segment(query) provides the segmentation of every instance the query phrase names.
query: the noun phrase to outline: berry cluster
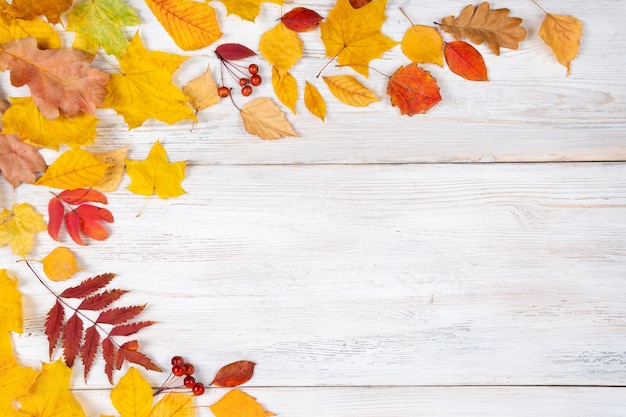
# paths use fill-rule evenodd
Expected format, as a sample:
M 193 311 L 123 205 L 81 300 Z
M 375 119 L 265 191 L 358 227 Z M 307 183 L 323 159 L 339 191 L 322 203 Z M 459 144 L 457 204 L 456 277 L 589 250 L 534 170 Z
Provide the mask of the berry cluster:
M 202 395 L 205 391 L 205 385 L 196 381 L 194 376 L 195 368 L 191 363 L 186 363 L 181 356 L 173 356 L 171 360 L 171 373 L 161 387 L 157 391 L 155 395 L 169 389 L 181 388 L 182 386 L 172 386 L 183 377 L 183 387 L 190 388 L 193 394 L 197 396 Z
M 241 94 L 244 96 L 250 96 L 253 91 L 253 86 L 259 86 L 262 82 L 262 78 L 258 73 L 259 69 L 257 64 L 250 64 L 247 68 L 250 77 L 242 70 L 240 66 L 226 60 L 222 60 L 222 68 L 225 68 L 232 78 L 237 81 L 241 87 Z M 224 78 L 222 74 L 222 85 L 218 89 L 218 95 L 223 98 L 228 97 L 231 93 L 231 89 L 224 85 Z

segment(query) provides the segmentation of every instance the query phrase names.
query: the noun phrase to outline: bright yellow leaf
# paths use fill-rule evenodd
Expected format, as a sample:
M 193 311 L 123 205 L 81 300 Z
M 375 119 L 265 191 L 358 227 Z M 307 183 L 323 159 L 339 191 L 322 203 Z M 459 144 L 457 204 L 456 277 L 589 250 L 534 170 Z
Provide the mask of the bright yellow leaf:
M 26 395 L 38 376 L 38 372 L 29 367 L 23 367 L 18 364 L 13 355 L 12 349 L 10 345 L 10 338 L 8 334 L 0 334 L 0 354 L 4 355 L 0 361 L 0 415 L 3 417 L 29 417 L 29 415 L 18 411 L 15 407 L 16 399 Z M 8 352 L 3 352 L 5 341 L 9 341 Z M 9 359 L 4 362 L 2 359 Z
M 250 21 L 254 21 L 258 15 L 260 11 L 260 7 L 261 3 L 265 2 L 266 0 L 220 0 L 225 6 L 227 10 L 227 15 L 233 14 L 237 15 L 243 19 Z M 275 3 L 280 5 L 284 4 L 284 0 L 267 0 L 268 2 Z
M 148 417 L 152 408 L 153 396 L 153 392 L 151 387 L 136 368 L 131 367 L 112 390 L 110 396 L 114 407 L 121 415 L 121 417 Z
M 59 156 L 41 177 L 37 180 L 35 184 L 54 188 L 67 189 L 88 188 L 96 184 L 101 181 L 109 165 L 100 161 L 88 152 L 81 149 L 74 149 L 65 152 Z
M 168 393 L 160 400 L 159 400 L 150 413 L 150 417 L 195 417 L 195 408 L 193 399 L 193 395 L 178 393 Z
M 43 265 L 43 271 L 48 278 L 53 281 L 61 281 L 66 280 L 73 276 L 77 272 L 82 269 L 78 267 L 78 266 L 75 256 L 68 248 L 60 246 L 56 248 L 45 257 L 41 261 Z
M 146 3 L 156 17 L 178 46 L 185 51 L 196 50 L 207 46 L 219 39 L 222 35 L 214 9 L 206 4 L 191 0 L 145 0 Z
M 42 115 L 31 97 L 21 97 L 19 98 L 11 98 L 11 105 L 2 117 L 3 132 L 9 134 L 15 133 L 25 142 L 37 146 L 58 150 L 62 143 L 74 148 L 92 144 L 97 134 L 96 127 L 98 120 L 94 115 L 82 114 L 76 117 L 69 118 L 61 113 L 57 119 L 47 119 Z
M 159 141 L 156 141 L 150 151 L 147 158 L 143 161 L 135 160 L 126 160 L 127 172 L 132 181 L 128 188 L 131 192 L 142 195 L 149 196 L 155 194 L 159 197 L 164 199 L 173 197 L 177 197 L 185 193 L 181 183 L 185 176 L 186 161 L 169 162 L 167 154 L 164 148 Z
M 311 113 L 319 118 L 323 121 L 325 120 L 326 110 L 326 104 L 324 99 L 317 88 L 312 84 L 307 81 L 305 85 L 304 96 L 304 103 L 307 108 Z
M 23 330 L 22 293 L 17 289 L 18 283 L 17 279 L 10 276 L 4 268 L 0 272 L 0 292 L 2 296 L 0 299 L 0 335 L 10 331 L 22 334 Z
M 334 76 L 323 77 L 323 78 L 332 94 L 341 101 L 346 104 L 357 107 L 365 107 L 380 100 L 373 91 L 366 87 L 354 77 L 350 75 L 340 75 Z
M 102 163 L 109 165 L 104 174 L 103 179 L 91 187 L 102 192 L 111 192 L 116 190 L 119 186 L 122 180 L 125 169 L 126 156 L 129 149 L 130 145 L 105 153 L 97 154 L 93 156 Z
M 261 54 L 268 62 L 279 70 L 283 74 L 287 72 L 303 56 L 303 43 L 296 32 L 289 29 L 280 21 L 275 27 L 262 34 L 259 43 L 259 50 Z
M 287 136 L 298 136 L 282 111 L 270 98 L 265 97 L 261 97 L 250 102 L 241 108 L 240 112 L 245 129 L 248 133 L 256 135 L 265 140 L 278 139 Z
M 320 24 L 321 32 L 321 37 L 326 48 L 327 57 L 337 57 L 339 65 L 351 66 L 355 71 L 368 77 L 368 67 L 371 60 L 381 57 L 383 53 L 395 46 L 397 42 L 381 33 L 380 30 L 386 18 L 385 14 L 386 0 L 373 1 L 358 9 L 354 9 L 348 0 L 338 0 L 335 6 L 329 13 L 325 21 Z
M 296 104 L 298 96 L 298 88 L 296 80 L 291 73 L 287 72 L 282 73 L 278 68 L 272 66 L 272 82 L 274 90 L 279 100 L 289 108 L 296 114 Z
M 197 77 L 184 86 L 182 91 L 188 96 L 193 107 L 198 111 L 200 111 L 219 102 L 220 98 L 217 92 L 218 88 L 211 74 L 210 67 L 209 65 L 206 71 L 201 75 Z
M 29 394 L 19 399 L 21 406 L 21 411 L 30 416 L 35 417 L 84 417 L 86 416 L 80 404 L 73 395 L 70 390 L 70 382 L 71 370 L 60 359 L 55 362 L 50 364 L 44 363 L 40 374 L 31 388 Z
M 580 39 L 583 35 L 582 22 L 573 16 L 546 14 L 539 31 L 539 35 L 552 50 L 559 62 L 567 68 L 568 77 L 570 73 L 570 63 L 577 56 L 580 43 Z
M 443 66 L 443 39 L 439 31 L 433 27 L 419 25 L 415 25 L 407 30 L 401 44 L 402 51 L 412 62 L 424 64 L 430 63 Z
M 172 82 L 172 75 L 188 57 L 157 51 L 150 51 L 145 48 L 140 37 L 136 33 L 119 62 L 123 74 L 112 74 L 110 79 L 106 86 L 109 93 L 103 102 L 103 107 L 112 108 L 123 116 L 130 129 L 140 126 L 148 119 L 152 118 L 171 124 L 186 119 L 197 121 L 194 111 L 187 105 L 188 97 L 176 86 Z
M 240 390 L 236 389 L 230 391 L 214 404 L 209 407 L 216 417 L 266 417 L 273 416 L 274 414 L 265 410 L 254 398 Z
M 40 19 L 27 20 L 21 19 L 13 19 L 8 22 L 0 19 L 0 44 L 9 42 L 13 40 L 31 37 L 36 38 L 39 46 L 44 49 L 61 47 L 61 42 L 59 34 L 46 22 Z
M 34 235 L 47 229 L 46 225 L 41 214 L 37 213 L 31 205 L 26 203 L 13 205 L 13 210 L 5 209 L 0 213 L 0 246 L 9 244 L 14 253 L 24 258 L 31 250 L 34 243 Z

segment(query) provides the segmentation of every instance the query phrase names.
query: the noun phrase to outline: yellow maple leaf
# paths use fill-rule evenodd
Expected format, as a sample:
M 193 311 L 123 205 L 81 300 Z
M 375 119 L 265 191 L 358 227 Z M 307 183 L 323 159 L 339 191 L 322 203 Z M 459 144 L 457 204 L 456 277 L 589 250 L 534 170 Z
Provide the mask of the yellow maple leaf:
M 357 107 L 365 107 L 380 100 L 373 91 L 365 86 L 352 75 L 340 75 L 336 76 L 328 76 L 322 77 L 333 95 L 345 104 Z
M 285 0 L 220 0 L 225 6 L 227 10 L 227 15 L 233 14 L 237 15 L 243 19 L 250 21 L 254 21 L 258 15 L 260 11 L 260 7 L 261 3 L 266 2 L 277 3 L 275 4 L 283 5 Z
M 278 139 L 287 136 L 298 136 L 284 114 L 276 104 L 269 98 L 265 97 L 260 97 L 248 103 L 240 109 L 240 112 L 245 129 L 248 133 L 256 135 L 265 140 Z
M 395 46 L 397 42 L 381 33 L 380 30 L 386 18 L 385 14 L 386 0 L 373 1 L 358 9 L 354 9 L 348 0 L 338 0 L 334 8 L 330 11 L 326 20 L 320 24 L 322 39 L 326 49 L 327 57 L 337 57 L 339 65 L 346 65 L 351 67 L 357 72 L 368 77 L 369 70 L 368 66 L 371 60 L 381 57 L 383 53 Z
M 570 63 L 577 56 L 580 43 L 580 39 L 583 35 L 582 22 L 573 16 L 565 15 L 556 15 L 547 13 L 540 28 L 539 35 L 552 50 L 559 62 L 567 68 L 567 75 L 570 76 Z
M 264 417 L 275 416 L 272 412 L 266 411 L 254 398 L 242 391 L 237 389 L 235 389 L 230 391 L 214 404 L 209 407 L 216 417 Z
M 18 282 L 16 278 L 10 276 L 5 269 L 0 269 L 0 286 L 2 297 L 0 300 L 0 334 L 4 334 L 10 331 L 22 334 L 23 328 L 22 295 L 17 288 Z
M 129 149 L 130 145 L 127 146 L 113 150 L 114 151 L 98 154 L 94 154 L 94 157 L 101 162 L 108 165 L 108 167 L 105 171 L 103 178 L 91 187 L 102 192 L 111 192 L 117 189 L 122 180 L 125 169 L 126 156 Z
M 54 188 L 67 189 L 88 188 L 96 184 L 101 181 L 109 165 L 100 161 L 88 152 L 81 149 L 74 149 L 65 152 L 59 156 L 40 178 L 36 181 L 35 185 L 41 185 Z
M 281 21 L 275 27 L 262 34 L 259 43 L 259 50 L 261 54 L 269 63 L 275 67 L 282 73 L 286 73 L 303 55 L 303 43 L 296 32 L 287 28 Z
M 200 111 L 219 102 L 220 98 L 217 92 L 218 87 L 212 77 L 209 65 L 204 73 L 192 80 L 183 87 L 183 92 L 189 96 L 191 104 L 198 111 Z
M 197 121 L 193 109 L 187 105 L 188 97 L 176 86 L 172 82 L 172 75 L 188 57 L 157 51 L 150 51 L 145 48 L 139 35 L 136 33 L 119 62 L 123 74 L 112 74 L 110 79 L 106 86 L 109 93 L 103 102 L 103 107 L 112 108 L 123 116 L 130 129 L 140 126 L 148 119 L 152 118 L 171 124 L 186 119 Z
M 199 49 L 207 46 L 219 39 L 222 35 L 214 9 L 208 5 L 191 0 L 146 0 L 146 3 L 157 19 L 180 48 L 186 51 Z
M 0 44 L 9 42 L 14 40 L 31 37 L 37 39 L 37 43 L 42 49 L 57 48 L 61 48 L 61 40 L 59 34 L 46 22 L 40 19 L 27 20 L 21 19 L 11 19 L 8 23 L 0 18 Z
M 298 96 L 298 86 L 295 77 L 289 72 L 282 73 L 278 68 L 272 66 L 272 81 L 273 87 L 278 99 L 296 114 L 296 104 Z
M 31 97 L 11 98 L 11 105 L 2 117 L 3 133 L 17 134 L 22 141 L 37 146 L 58 150 L 62 143 L 74 148 L 92 144 L 97 134 L 96 127 L 98 120 L 94 115 L 82 114 L 75 117 L 69 118 L 62 114 L 56 119 L 48 119 L 44 117 Z
M 37 213 L 31 205 L 26 203 L 15 204 L 11 210 L 5 208 L 0 214 L 0 246 L 9 244 L 14 253 L 24 258 L 31 250 L 34 243 L 34 235 L 47 229 L 46 225 L 41 214 Z
M 142 161 L 136 160 L 126 160 L 127 172 L 132 181 L 128 188 L 131 192 L 142 195 L 149 196 L 155 194 L 159 197 L 164 199 L 173 197 L 177 197 L 185 193 L 181 183 L 185 176 L 186 161 L 169 162 L 167 154 L 164 148 L 159 141 L 156 141 L 152 147 L 146 159 Z
M 405 34 L 401 43 L 401 47 L 404 54 L 415 63 L 432 63 L 443 67 L 443 39 L 439 31 L 432 27 L 420 25 L 413 25 Z
M 62 281 L 68 279 L 82 268 L 79 268 L 74 254 L 68 248 L 60 246 L 56 248 L 45 257 L 41 261 L 43 265 L 43 271 L 48 278 L 53 281 Z
M 312 83 L 311 85 L 307 80 L 305 84 L 304 97 L 304 103 L 307 108 L 311 113 L 319 118 L 323 121 L 325 121 L 326 109 L 326 104 L 324 99 L 317 88 Z

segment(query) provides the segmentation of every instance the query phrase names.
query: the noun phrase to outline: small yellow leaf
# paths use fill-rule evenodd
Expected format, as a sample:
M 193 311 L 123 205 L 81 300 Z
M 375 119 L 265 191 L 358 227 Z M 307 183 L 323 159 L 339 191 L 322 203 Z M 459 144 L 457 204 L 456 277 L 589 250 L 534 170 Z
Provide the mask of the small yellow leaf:
M 402 52 L 412 61 L 416 63 L 432 63 L 443 67 L 443 39 L 439 31 L 432 27 L 420 25 L 415 25 L 407 30 L 401 44 Z
M 142 161 L 136 160 L 126 160 L 127 172 L 132 181 L 128 188 L 131 192 L 142 195 L 149 196 L 154 194 L 163 199 L 180 196 L 186 192 L 180 185 L 185 176 L 186 161 L 181 161 L 170 163 L 166 151 L 159 141 L 156 141 L 152 147 L 146 159 Z
M 68 279 L 81 269 L 83 269 L 78 267 L 76 259 L 71 251 L 65 247 L 57 247 L 45 257 L 41 261 L 43 265 L 43 271 L 48 278 L 53 281 L 63 281 Z
M 182 90 L 190 99 L 192 105 L 196 111 L 200 111 L 219 102 L 220 98 L 217 92 L 218 88 L 211 74 L 210 65 L 209 65 L 204 73 L 192 80 L 184 86 Z
M 580 43 L 580 39 L 583 35 L 582 22 L 573 16 L 547 14 L 540 28 L 539 35 L 552 50 L 559 62 L 567 68 L 568 77 L 570 73 L 570 63 L 576 57 Z
M 273 87 L 278 99 L 296 114 L 296 104 L 298 96 L 298 88 L 296 80 L 290 72 L 281 73 L 277 67 L 272 67 L 272 81 Z
M 274 414 L 265 410 L 254 398 L 240 390 L 234 389 L 226 394 L 218 401 L 209 407 L 216 417 L 266 417 L 273 416 Z
M 43 176 L 38 179 L 35 184 L 55 188 L 66 189 L 88 188 L 102 180 L 107 169 L 110 165 L 101 162 L 88 152 L 81 149 L 75 149 L 67 151 L 58 157 L 55 161 L 48 169 Z
M 23 331 L 23 321 L 22 298 L 21 292 L 17 289 L 18 283 L 17 278 L 9 276 L 5 269 L 0 269 L 0 287 L 2 296 L 0 299 L 0 333 L 5 333 L 12 331 L 21 334 Z
M 363 85 L 352 75 L 339 75 L 337 76 L 333 76 L 323 77 L 332 94 L 342 102 L 349 105 L 359 107 L 365 107 L 374 102 L 380 101 L 373 91 Z
M 110 397 L 115 408 L 123 417 L 148 417 L 152 408 L 153 396 L 153 392 L 151 387 L 136 368 L 131 367 L 118 383 L 111 391 Z
M 322 96 L 317 88 L 313 85 L 306 81 L 304 93 L 304 103 L 307 108 L 311 113 L 319 118 L 323 121 L 325 121 L 326 109 L 326 104 Z
M 168 393 L 160 400 L 159 400 L 150 413 L 150 417 L 195 417 L 195 408 L 193 399 L 193 395 L 178 393 Z
M 101 162 L 109 165 L 104 174 L 103 179 L 91 187 L 102 192 L 111 192 L 116 190 L 119 186 L 122 180 L 125 168 L 126 156 L 129 149 L 130 145 L 126 146 L 107 153 L 95 154 L 95 158 Z
M 278 25 L 261 35 L 259 46 L 259 50 L 262 56 L 282 73 L 286 73 L 302 57 L 303 51 L 303 43 L 296 32 L 289 29 L 280 21 Z
M 276 104 L 274 104 L 270 98 L 262 97 L 251 101 L 241 108 L 240 112 L 245 128 L 248 133 L 256 135 L 265 140 L 278 139 L 287 136 L 298 136 L 284 114 Z
M 34 243 L 34 235 L 47 229 L 46 225 L 41 214 L 37 213 L 31 205 L 26 203 L 13 205 L 13 210 L 4 209 L 0 214 L 0 246 L 9 244 L 14 253 L 24 258 L 31 250 Z
M 227 10 L 227 15 L 233 14 L 237 15 L 243 19 L 250 21 L 254 21 L 258 15 L 260 11 L 260 6 L 265 0 L 220 0 L 225 6 Z M 275 3 L 280 5 L 284 4 L 284 0 L 267 0 L 269 2 Z

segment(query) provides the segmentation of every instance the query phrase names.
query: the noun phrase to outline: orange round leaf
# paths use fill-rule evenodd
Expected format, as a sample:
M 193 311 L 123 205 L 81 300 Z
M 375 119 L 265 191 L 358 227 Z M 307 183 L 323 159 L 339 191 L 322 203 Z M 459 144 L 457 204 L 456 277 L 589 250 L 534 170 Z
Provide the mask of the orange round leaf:
M 463 41 L 456 41 L 445 44 L 444 48 L 444 55 L 447 63 L 451 71 L 460 76 L 468 80 L 475 81 L 488 81 L 487 70 L 482 56 L 477 49 L 468 43 Z
M 436 79 L 431 76 L 429 72 L 424 70 L 415 64 L 411 64 L 400 67 L 389 79 L 386 92 L 391 99 L 391 104 L 398 107 L 402 114 L 414 115 L 424 113 L 441 101 L 441 97 L 439 88 Z

